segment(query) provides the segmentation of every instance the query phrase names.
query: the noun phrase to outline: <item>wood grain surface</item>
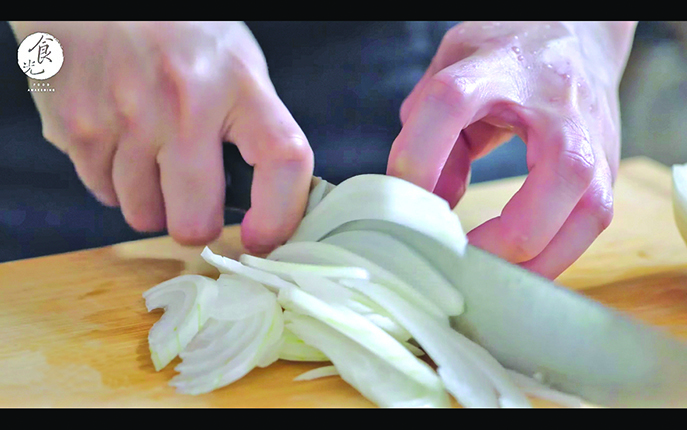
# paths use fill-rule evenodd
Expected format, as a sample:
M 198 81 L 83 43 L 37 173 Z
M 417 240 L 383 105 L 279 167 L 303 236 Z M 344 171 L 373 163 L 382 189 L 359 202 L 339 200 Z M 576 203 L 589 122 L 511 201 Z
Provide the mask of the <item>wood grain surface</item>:
M 322 408 L 369 407 L 374 406 L 338 377 L 329 377 L 313 381 L 293 382 L 294 376 L 322 364 L 278 362 L 265 369 L 256 369 L 236 383 L 205 395 L 193 396 L 177 394 L 167 383 L 174 375 L 174 363 L 156 373 L 148 355 L 147 332 L 162 312 L 147 313 L 141 293 L 158 283 L 184 273 L 198 273 L 216 277 L 216 271 L 201 260 L 199 248 L 183 248 L 166 236 L 101 248 L 0 264 L 0 407 L 313 407 Z M 670 173 L 667 167 L 643 158 L 623 161 L 615 187 L 615 216 L 611 225 L 579 260 L 558 278 L 557 282 L 654 325 L 662 327 L 683 339 L 687 339 L 687 248 L 676 228 L 672 214 Z M 522 183 L 523 177 L 472 185 L 457 209 L 466 231 L 497 214 Z M 235 258 L 242 252 L 237 226 L 229 226 L 211 247 L 215 252 Z M 555 406 L 534 398 L 535 406 Z

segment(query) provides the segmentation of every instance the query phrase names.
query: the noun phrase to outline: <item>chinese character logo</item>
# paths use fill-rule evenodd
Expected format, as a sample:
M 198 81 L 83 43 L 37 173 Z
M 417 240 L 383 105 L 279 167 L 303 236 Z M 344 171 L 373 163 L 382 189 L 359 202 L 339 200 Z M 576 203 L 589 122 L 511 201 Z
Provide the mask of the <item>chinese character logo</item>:
M 62 47 L 57 39 L 53 36 L 47 33 L 37 32 L 26 37 L 21 43 L 18 49 L 18 64 L 22 71 L 29 77 L 33 79 L 44 80 L 53 76 L 61 69 L 64 59 Z

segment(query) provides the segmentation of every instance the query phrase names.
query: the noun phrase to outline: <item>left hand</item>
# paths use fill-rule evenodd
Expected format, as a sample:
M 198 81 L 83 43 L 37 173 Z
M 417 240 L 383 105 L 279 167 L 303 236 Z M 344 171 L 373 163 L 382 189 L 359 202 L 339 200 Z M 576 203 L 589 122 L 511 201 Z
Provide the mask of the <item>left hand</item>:
M 453 208 L 466 190 L 471 162 L 518 134 L 527 145 L 528 175 L 522 187 L 505 206 L 500 216 L 486 222 L 467 234 L 470 243 L 549 278 L 555 278 L 575 261 L 610 223 L 613 215 L 612 187 L 620 159 L 620 127 L 618 87 L 631 46 L 635 23 L 564 23 L 509 22 L 505 23 L 465 23 L 457 25 L 447 33 L 426 73 L 401 106 L 402 130 L 392 145 L 387 173 L 410 181 L 446 199 Z

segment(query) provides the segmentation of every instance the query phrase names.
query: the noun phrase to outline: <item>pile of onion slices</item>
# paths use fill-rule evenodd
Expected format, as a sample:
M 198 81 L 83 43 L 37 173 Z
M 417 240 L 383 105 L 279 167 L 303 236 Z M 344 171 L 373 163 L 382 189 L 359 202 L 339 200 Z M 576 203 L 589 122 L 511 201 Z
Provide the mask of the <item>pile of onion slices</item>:
M 535 379 L 505 369 L 484 349 L 451 327 L 450 318 L 461 314 L 466 306 L 457 286 L 451 285 L 433 266 L 427 244 L 437 244 L 454 259 L 463 257 L 467 241 L 457 216 L 444 200 L 404 180 L 384 175 L 360 175 L 334 186 L 322 180 L 312 188 L 305 216 L 291 239 L 264 258 L 244 254 L 237 260 L 217 255 L 206 247 L 200 256 L 221 273 L 217 279 L 196 275 L 182 275 L 155 286 L 143 294 L 148 310 L 162 308 L 165 312 L 149 331 L 150 356 L 157 371 L 165 367 L 178 356 L 182 359 L 170 384 L 184 394 L 203 394 L 229 385 L 257 367 L 266 367 L 278 360 L 322 362 L 322 366 L 299 376 L 298 381 L 337 375 L 379 407 L 449 407 L 451 395 L 464 407 L 531 407 L 527 394 L 568 406 L 582 406 L 581 399 L 552 390 Z

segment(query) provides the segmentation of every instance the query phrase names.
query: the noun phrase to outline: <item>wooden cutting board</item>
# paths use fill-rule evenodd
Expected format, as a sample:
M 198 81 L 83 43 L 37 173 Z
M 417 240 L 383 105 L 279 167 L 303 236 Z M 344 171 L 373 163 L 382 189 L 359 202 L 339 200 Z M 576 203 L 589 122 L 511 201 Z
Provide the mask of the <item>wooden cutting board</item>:
M 175 374 L 172 364 L 160 372 L 154 370 L 148 354 L 147 332 L 162 312 L 147 313 L 141 293 L 158 283 L 184 273 L 197 273 L 216 276 L 216 272 L 199 258 L 201 248 L 183 248 L 166 236 L 101 248 L 0 264 L 0 407 L 371 407 L 370 403 L 337 376 L 299 383 L 292 381 L 295 376 L 320 364 L 278 362 L 265 369 L 256 369 L 235 384 L 205 395 L 191 396 L 178 394 L 167 383 Z M 644 158 L 624 160 L 615 187 L 615 217 L 611 225 L 576 263 L 557 279 L 559 283 L 687 339 L 687 248 L 676 229 L 672 213 L 670 172 L 668 168 Z M 467 230 L 496 215 L 521 184 L 522 177 L 471 186 L 457 210 Z M 218 241 L 210 246 L 214 251 L 235 258 L 242 252 L 237 227 L 227 227 Z M 552 406 L 535 398 L 536 406 Z

